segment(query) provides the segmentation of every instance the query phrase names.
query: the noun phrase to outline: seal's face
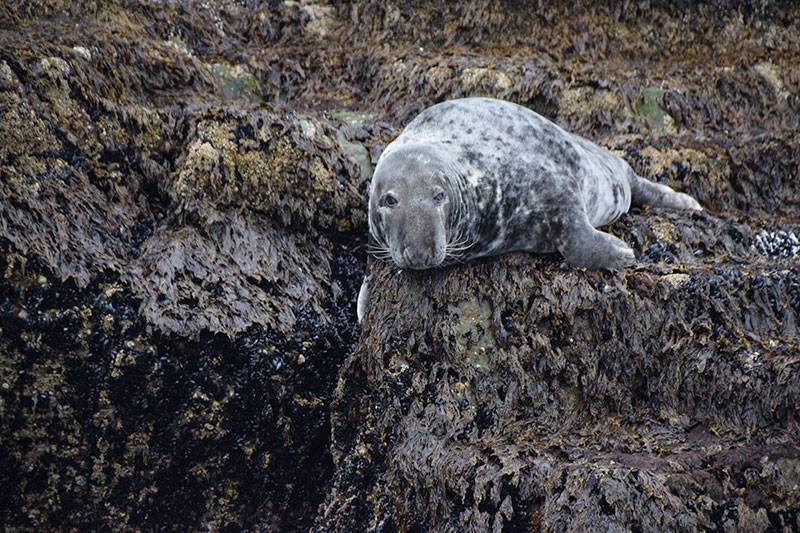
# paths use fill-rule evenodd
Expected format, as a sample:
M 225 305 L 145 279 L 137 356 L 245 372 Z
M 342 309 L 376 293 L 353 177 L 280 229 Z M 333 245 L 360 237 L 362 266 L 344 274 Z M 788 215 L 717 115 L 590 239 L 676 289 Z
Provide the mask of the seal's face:
M 397 158 L 391 164 L 381 165 L 376 169 L 370 201 L 370 222 L 377 240 L 386 247 L 391 259 L 401 268 L 422 269 L 435 267 L 443 263 L 446 253 L 446 225 L 450 201 L 441 173 L 427 157 Z

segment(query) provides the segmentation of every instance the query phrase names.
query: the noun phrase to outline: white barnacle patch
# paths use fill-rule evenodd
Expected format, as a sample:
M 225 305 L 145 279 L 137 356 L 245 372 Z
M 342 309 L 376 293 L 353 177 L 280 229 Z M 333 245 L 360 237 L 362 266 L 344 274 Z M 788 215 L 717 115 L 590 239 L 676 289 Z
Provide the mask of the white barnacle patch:
M 305 119 L 301 119 L 300 122 L 301 129 L 305 137 L 313 139 L 317 137 L 318 133 L 317 127 L 310 121 Z

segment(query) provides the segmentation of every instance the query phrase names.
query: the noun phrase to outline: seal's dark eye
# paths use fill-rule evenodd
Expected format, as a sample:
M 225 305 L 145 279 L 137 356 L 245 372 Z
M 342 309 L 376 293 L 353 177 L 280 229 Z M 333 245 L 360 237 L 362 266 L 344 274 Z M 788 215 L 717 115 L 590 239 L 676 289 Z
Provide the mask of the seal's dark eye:
M 394 207 L 398 204 L 398 200 L 397 199 L 393 194 L 388 193 L 383 196 L 382 200 L 382 204 L 387 207 L 391 207 L 390 208 Z
M 434 201 L 438 204 L 439 204 L 443 203 L 445 199 L 445 193 L 440 191 L 433 197 Z

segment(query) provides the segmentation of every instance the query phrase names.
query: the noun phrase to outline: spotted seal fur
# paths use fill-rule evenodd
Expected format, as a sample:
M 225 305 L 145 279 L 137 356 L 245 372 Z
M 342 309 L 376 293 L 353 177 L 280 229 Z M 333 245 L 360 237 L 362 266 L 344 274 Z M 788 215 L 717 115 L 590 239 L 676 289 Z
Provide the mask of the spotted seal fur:
M 465 98 L 439 103 L 421 112 L 382 153 L 372 178 L 369 203 L 369 229 L 374 240 L 373 255 L 394 261 L 399 268 L 425 269 L 513 251 L 527 251 L 537 253 L 560 252 L 570 265 L 592 269 L 621 268 L 635 261 L 634 251 L 621 240 L 596 228 L 613 223 L 632 206 L 645 204 L 680 209 L 702 209 L 693 197 L 637 176 L 623 159 L 579 136 L 570 133 L 531 110 L 517 104 L 489 98 Z M 359 299 L 361 312 L 366 304 L 366 284 Z

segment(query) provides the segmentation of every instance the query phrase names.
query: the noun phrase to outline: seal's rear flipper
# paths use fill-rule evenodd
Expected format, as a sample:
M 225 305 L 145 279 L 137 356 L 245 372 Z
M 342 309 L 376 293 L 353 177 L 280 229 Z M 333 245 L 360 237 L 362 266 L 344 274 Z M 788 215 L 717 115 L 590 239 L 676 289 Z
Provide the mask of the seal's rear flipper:
M 368 283 L 370 276 L 366 275 L 363 280 L 359 292 L 357 300 L 357 319 L 360 324 L 366 311 L 366 307 L 368 302 Z
M 677 192 L 667 186 L 649 181 L 632 173 L 630 174 L 631 196 L 631 202 L 633 206 L 650 205 L 676 209 L 703 210 L 702 206 L 692 197 L 688 194 Z

